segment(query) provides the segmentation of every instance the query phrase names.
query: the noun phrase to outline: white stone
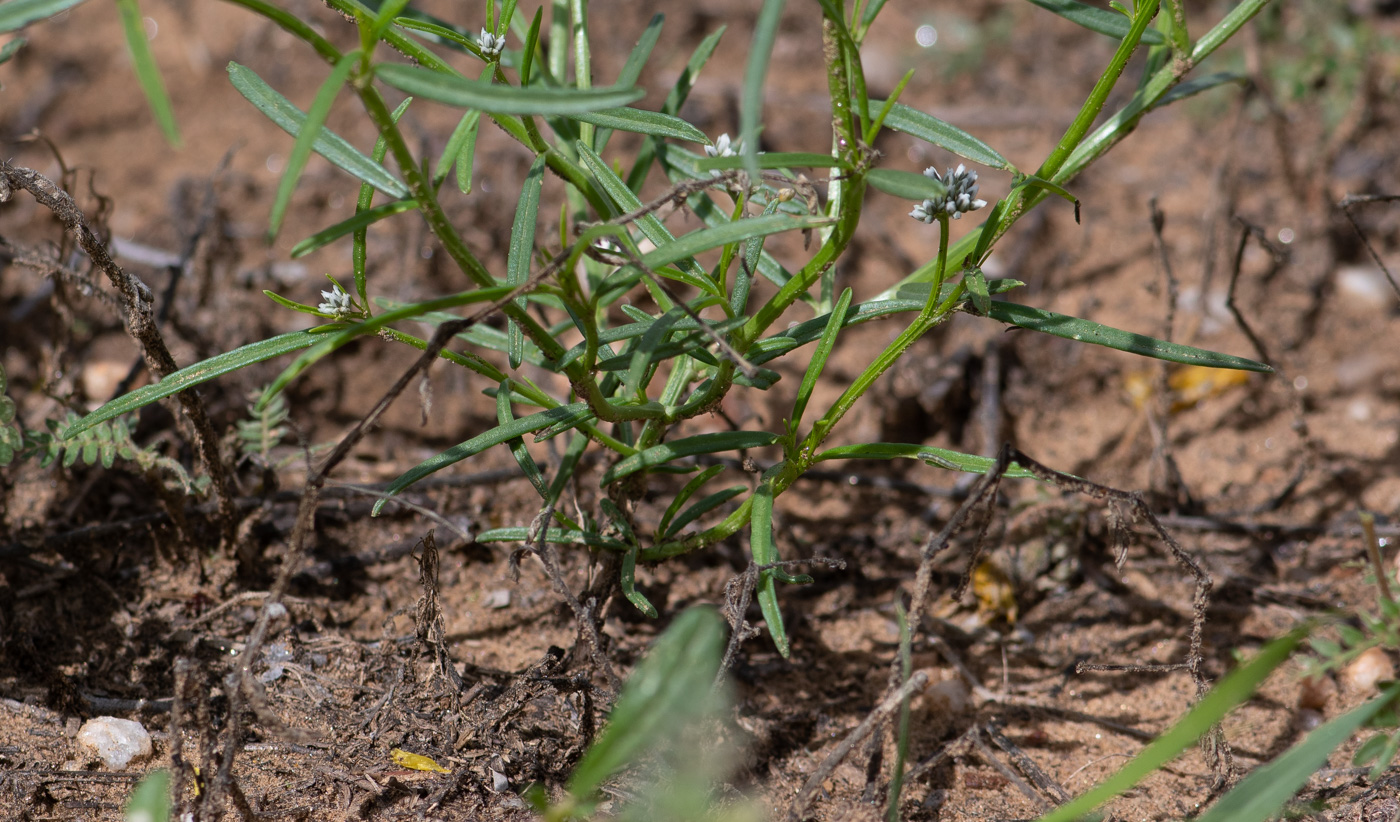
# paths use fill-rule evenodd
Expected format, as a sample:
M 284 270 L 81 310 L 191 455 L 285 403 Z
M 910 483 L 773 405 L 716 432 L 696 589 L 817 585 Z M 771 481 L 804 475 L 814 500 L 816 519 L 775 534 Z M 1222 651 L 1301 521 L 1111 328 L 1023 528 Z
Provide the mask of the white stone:
M 101 759 L 109 770 L 121 770 L 134 760 L 147 758 L 152 754 L 151 738 L 146 730 L 139 722 L 107 716 L 91 719 L 84 723 L 77 735 L 78 744 L 84 753 L 94 758 Z

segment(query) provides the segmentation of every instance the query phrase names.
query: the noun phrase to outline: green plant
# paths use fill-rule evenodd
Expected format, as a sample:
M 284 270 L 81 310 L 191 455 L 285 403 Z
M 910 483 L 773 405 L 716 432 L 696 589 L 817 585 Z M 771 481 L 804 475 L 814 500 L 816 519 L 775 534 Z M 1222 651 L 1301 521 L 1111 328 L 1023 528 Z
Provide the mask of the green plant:
M 132 462 L 144 472 L 163 473 L 173 479 L 186 494 L 202 494 L 208 485 L 208 477 L 192 478 L 179 461 L 161 454 L 153 447 L 143 447 L 134 442 L 127 419 L 120 417 L 105 421 L 85 429 L 75 436 L 66 438 L 59 435 L 62 429 L 71 429 L 79 420 L 79 416 L 70 411 L 61 418 L 44 420 L 46 430 L 25 429 L 17 419 L 15 403 L 6 395 L 7 379 L 4 369 L 0 365 L 0 466 L 5 466 L 16 460 L 37 459 L 43 468 L 60 461 L 64 468 L 69 468 L 80 460 L 87 465 L 101 464 L 105 468 L 112 468 L 117 459 Z
M 267 18 L 304 42 L 332 69 L 305 113 L 243 66 L 230 64 L 230 79 L 240 94 L 296 139 L 270 215 L 269 231 L 278 231 L 300 172 L 313 150 L 361 181 L 357 214 L 299 243 L 295 255 L 350 236 L 353 285 L 333 288 L 317 306 L 270 294 L 279 304 L 329 322 L 252 344 L 197 364 L 108 404 L 64 432 L 71 438 L 113 417 L 255 362 L 301 351 L 260 400 L 262 408 L 315 362 L 361 336 L 375 335 L 421 349 L 481 376 L 497 403 L 497 425 L 409 470 L 391 485 L 389 494 L 495 445 L 507 445 L 541 497 L 548 528 L 500 528 L 477 535 L 480 542 L 538 540 L 591 546 L 623 555 L 621 588 L 640 610 L 656 613 L 634 581 L 635 565 L 696 551 L 748 528 L 759 604 L 778 650 L 788 653 L 776 586 L 805 581 L 781 565 L 772 525 L 773 502 L 813 465 L 842 458 L 917 459 L 952 470 L 984 472 L 993 458 L 901 443 L 826 444 L 836 426 L 916 340 L 960 311 L 1071 339 L 1177 362 L 1264 371 L 1264 364 L 1166 342 L 999 299 L 1019 282 L 986 279 L 980 269 L 1001 236 L 1048 193 L 1074 200 L 1067 188 L 1074 176 L 1122 140 L 1148 111 L 1229 80 L 1221 75 L 1183 83 L 1190 69 L 1234 35 L 1267 1 L 1244 1 L 1193 43 L 1181 2 L 1146 0 L 1110 12 L 1062 0 L 1039 4 L 1119 41 L 1118 49 L 1059 143 L 1034 172 L 1022 171 L 980 139 L 898 102 L 908 75 L 886 101 L 869 97 L 860 46 L 885 3 L 819 0 L 833 128 L 831 153 L 760 153 L 761 100 L 782 1 L 766 0 L 759 13 L 743 85 L 739 139 L 712 141 L 677 114 L 723 32 L 705 38 L 658 112 L 629 107 L 663 23 L 657 16 L 643 33 L 612 86 L 594 86 L 587 0 L 558 0 L 531 15 L 489 2 L 480 34 L 407 10 L 405 1 L 327 0 L 358 27 L 359 47 L 344 54 L 301 19 L 265 0 L 229 0 Z M 504 272 L 490 272 L 449 222 L 438 196 L 455 166 L 458 189 L 469 192 L 476 133 L 484 119 L 500 128 L 534 158 L 515 210 L 515 227 Z M 888 293 L 864 302 L 834 288 L 835 265 L 856 235 L 870 188 L 918 203 L 911 215 L 940 230 L 939 252 Z M 373 298 L 365 266 L 365 229 L 372 222 L 416 210 L 465 279 L 462 292 L 404 305 Z M 948 221 L 979 209 L 975 172 L 918 173 L 886 167 L 871 146 L 884 128 L 899 131 L 1010 176 L 1011 188 L 978 229 L 949 245 Z M 695 423 L 736 390 L 767 391 L 780 377 L 765 364 L 796 352 L 815 342 L 789 414 L 770 430 L 704 431 Z M 811 408 L 815 386 L 844 329 L 896 315 L 913 319 L 826 408 Z M 416 156 L 396 123 L 405 109 L 422 97 L 464 110 L 445 151 L 435 157 Z M 752 487 L 713 487 L 719 473 L 688 458 L 766 447 L 781 454 Z M 344 91 L 356 95 L 380 137 L 368 156 L 323 127 L 330 105 Z M 599 510 L 572 517 L 557 504 L 591 448 L 607 452 Z M 697 472 L 652 524 L 637 514 L 651 475 Z M 1095 128 L 1112 88 L 1140 43 L 1149 44 L 1144 72 L 1130 101 Z M 557 244 L 535 240 L 546 176 L 564 194 Z M 526 434 L 539 440 L 568 435 L 563 460 L 546 477 L 525 449 Z M 815 250 L 798 260 L 780 260 L 764 242 L 782 232 L 807 232 Z M 669 204 L 685 204 L 704 226 L 676 237 L 659 214 Z M 433 49 L 454 49 L 481 59 L 479 78 L 466 77 Z M 528 378 L 525 365 L 564 376 L 568 391 L 554 392 Z M 645 136 L 638 150 L 624 158 L 609 143 L 620 129 Z M 827 170 L 824 202 L 794 168 Z M 653 168 L 671 181 L 648 201 L 641 189 Z M 384 86 L 414 95 L 393 110 Z M 813 316 L 786 329 L 774 325 L 798 310 Z M 509 320 L 503 331 L 478 322 L 497 311 Z M 406 330 L 413 322 L 437 328 L 430 340 Z M 418 65 L 381 58 L 384 44 Z M 376 190 L 391 199 L 374 206 Z M 761 276 L 772 291 L 753 288 Z

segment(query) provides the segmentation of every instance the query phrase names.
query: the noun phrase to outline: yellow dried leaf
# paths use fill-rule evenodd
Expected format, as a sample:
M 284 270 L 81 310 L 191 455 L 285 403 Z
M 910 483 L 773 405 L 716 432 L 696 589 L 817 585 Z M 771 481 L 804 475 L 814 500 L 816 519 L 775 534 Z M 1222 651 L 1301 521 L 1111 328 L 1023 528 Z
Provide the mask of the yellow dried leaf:
M 979 612 L 1003 617 L 1008 624 L 1014 625 L 1018 617 L 1018 610 L 1014 585 L 1006 573 L 990 561 L 983 561 L 972 571 L 971 588 L 978 602 Z
M 391 750 L 391 757 L 394 762 L 403 767 L 420 771 L 429 771 L 441 773 L 451 773 L 448 769 L 444 768 L 429 757 L 409 752 L 396 748 Z

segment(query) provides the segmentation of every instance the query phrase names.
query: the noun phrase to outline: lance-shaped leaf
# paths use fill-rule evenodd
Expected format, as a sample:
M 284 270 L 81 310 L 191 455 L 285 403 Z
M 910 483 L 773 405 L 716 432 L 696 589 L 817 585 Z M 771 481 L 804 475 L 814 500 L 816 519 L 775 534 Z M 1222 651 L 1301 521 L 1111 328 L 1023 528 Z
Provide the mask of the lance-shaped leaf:
M 610 129 L 632 132 L 657 137 L 667 137 L 700 143 L 709 143 L 706 135 L 684 120 L 674 115 L 626 107 L 614 107 L 596 110 L 576 112 L 568 116 L 572 119 Z
M 658 466 L 683 457 L 766 446 L 774 443 L 780 438 L 776 434 L 760 431 L 730 431 L 697 435 L 652 446 L 619 462 L 606 471 L 599 484 L 605 486 L 646 468 Z
M 986 166 L 1015 172 L 1015 167 L 1007 160 L 983 141 L 960 129 L 939 119 L 901 103 L 895 103 L 889 110 L 884 122 L 885 126 L 893 130 L 905 133 L 943 148 L 957 155 Z M 883 107 L 887 101 L 873 100 L 869 103 L 874 107 Z
M 336 97 L 360 58 L 359 51 L 344 54 L 319 89 L 308 112 L 292 148 L 272 206 L 269 222 L 269 237 L 275 237 L 279 230 L 293 192 Z
M 381 165 L 373 161 L 341 137 L 330 130 L 321 128 L 312 149 L 333 164 L 365 183 L 395 198 L 407 198 L 410 193 L 406 185 L 399 180 Z M 266 84 L 258 75 L 242 65 L 232 62 L 228 66 L 229 77 L 236 90 L 278 126 L 293 136 L 298 136 L 307 116 L 286 98 Z
M 383 204 L 379 206 L 359 212 L 346 220 L 322 230 L 295 245 L 290 253 L 293 258 L 302 257 L 344 236 L 366 228 L 374 223 L 400 213 L 416 209 L 418 205 L 417 201 L 412 199 L 404 199 Z
M 375 68 L 376 75 L 386 83 L 405 92 L 456 107 L 474 109 L 494 114 L 535 115 L 573 115 L 625 105 L 644 96 L 644 91 L 636 88 L 610 88 L 581 89 L 537 86 L 521 87 L 483 82 L 424 68 L 395 64 L 381 64 Z
M 35 21 L 51 17 L 84 1 L 85 0 L 11 0 L 0 4 L 0 32 L 7 32 L 19 29 Z
M 63 439 L 69 439 L 98 424 L 138 409 L 159 400 L 244 367 L 311 346 L 325 338 L 327 333 L 339 330 L 340 325 L 329 325 L 303 331 L 293 332 L 250 344 L 176 371 L 157 383 L 145 386 L 107 403 L 78 421 L 63 433 Z
M 1092 6 L 1073 0 L 1028 0 L 1033 4 L 1052 12 L 1088 30 L 1120 40 L 1127 36 L 1132 20 L 1119 13 Z M 1151 45 L 1162 45 L 1166 43 L 1166 39 L 1162 32 L 1149 28 L 1143 34 L 1141 42 Z
M 872 169 L 867 174 L 866 179 L 871 186 L 891 195 L 916 202 L 925 199 L 940 200 L 946 196 L 947 188 L 945 184 L 924 174 L 890 169 Z
M 1144 356 L 1182 364 L 1270 373 L 1274 370 L 1268 365 L 1252 360 L 1161 340 L 1151 337 L 1106 326 L 1099 323 L 1008 302 L 993 302 L 988 313 L 988 317 L 1019 327 L 1037 331 L 1076 341 L 1089 343 Z
M 985 474 L 997 462 L 994 458 L 967 454 L 942 448 L 913 444 L 891 443 L 862 443 L 836 447 L 820 453 L 812 463 L 841 459 L 917 459 L 938 467 L 962 472 Z M 1014 478 L 1034 478 L 1033 474 L 1013 462 L 1003 476 Z
M 544 535 L 544 541 L 555 544 L 575 544 L 621 552 L 626 550 L 627 546 L 622 542 L 591 532 L 570 529 L 548 528 Z M 476 543 L 505 542 L 527 542 L 530 538 L 530 529 L 524 527 L 495 528 L 478 534 L 475 538 Z

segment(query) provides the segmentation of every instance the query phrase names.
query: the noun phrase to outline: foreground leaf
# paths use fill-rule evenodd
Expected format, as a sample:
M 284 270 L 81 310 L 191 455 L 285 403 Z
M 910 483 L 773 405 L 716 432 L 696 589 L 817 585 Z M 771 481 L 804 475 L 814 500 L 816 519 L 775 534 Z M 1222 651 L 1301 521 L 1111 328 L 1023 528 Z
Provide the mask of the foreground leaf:
M 474 109 L 493 114 L 538 115 L 573 115 L 625 105 L 644 96 L 644 91 L 636 88 L 621 89 L 606 87 L 587 90 L 533 86 L 524 88 L 500 84 L 487 83 L 424 68 L 394 64 L 381 64 L 375 68 L 376 75 L 386 83 L 405 92 L 456 107 Z

